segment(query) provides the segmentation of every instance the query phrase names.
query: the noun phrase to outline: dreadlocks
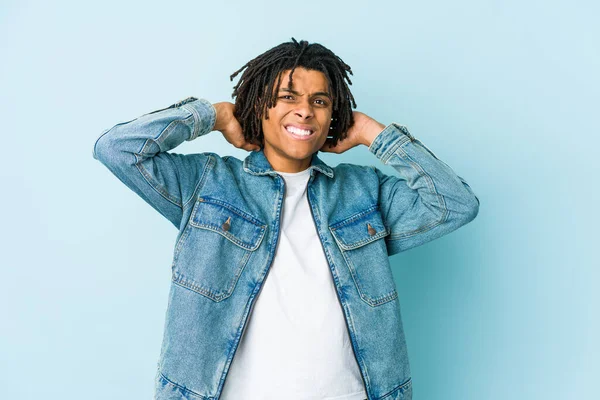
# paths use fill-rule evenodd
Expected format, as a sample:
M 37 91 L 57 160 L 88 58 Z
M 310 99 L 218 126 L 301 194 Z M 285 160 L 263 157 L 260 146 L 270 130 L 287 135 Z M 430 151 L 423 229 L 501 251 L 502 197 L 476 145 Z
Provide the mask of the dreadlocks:
M 320 44 L 316 43 L 310 44 L 302 39 L 299 43 L 293 37 L 291 42 L 282 43 L 251 60 L 230 76 L 230 81 L 246 68 L 239 81 L 234 87 L 232 98 L 236 98 L 234 115 L 241 125 L 246 141 L 264 147 L 264 137 L 262 129 L 262 115 L 269 119 L 268 109 L 274 107 L 277 102 L 277 94 L 281 83 L 282 71 L 290 70 L 288 86 L 291 90 L 293 82 L 292 75 L 297 66 L 322 72 L 327 79 L 330 92 L 333 98 L 333 109 L 329 135 L 333 137 L 330 140 L 333 145 L 347 136 L 347 131 L 354 123 L 351 107 L 356 108 L 356 104 L 348 85 L 352 83 L 348 75 L 352 75 L 351 68 L 332 52 Z

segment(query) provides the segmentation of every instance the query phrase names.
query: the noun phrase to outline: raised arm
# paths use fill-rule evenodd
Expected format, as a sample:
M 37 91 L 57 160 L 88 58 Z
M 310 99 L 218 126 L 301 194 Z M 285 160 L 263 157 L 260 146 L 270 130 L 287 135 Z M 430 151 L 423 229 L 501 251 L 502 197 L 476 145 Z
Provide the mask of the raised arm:
M 101 162 L 119 179 L 165 217 L 179 229 L 181 223 L 183 209 L 192 198 L 209 158 L 207 153 L 185 155 L 167 152 L 185 141 L 189 141 L 213 131 L 218 116 L 215 107 L 206 100 L 190 97 L 164 109 L 149 113 L 127 122 L 120 123 L 104 131 L 94 144 L 93 157 Z
M 387 175 L 375 168 L 380 180 L 380 206 L 382 214 L 391 232 L 386 241 L 389 256 L 423 244 L 449 233 L 470 222 L 477 216 L 479 208 L 479 200 L 465 180 L 456 174 L 447 164 L 442 161 L 422 143 L 411 135 L 406 127 L 392 122 L 373 139 L 368 148 L 383 164 L 392 166 L 401 176 Z
M 479 212 L 479 200 L 465 180 L 458 175 L 423 144 L 411 135 L 405 126 L 395 123 L 385 126 L 363 113 L 354 110 L 355 123 L 348 132 L 348 137 L 332 148 L 327 142 L 321 150 L 330 152 L 341 153 L 357 145 L 365 145 L 383 164 L 392 166 L 400 176 L 388 175 L 373 167 L 379 178 L 379 206 L 386 225 L 390 230 L 390 235 L 385 237 L 388 254 L 392 255 L 426 243 L 453 231 L 473 220 Z

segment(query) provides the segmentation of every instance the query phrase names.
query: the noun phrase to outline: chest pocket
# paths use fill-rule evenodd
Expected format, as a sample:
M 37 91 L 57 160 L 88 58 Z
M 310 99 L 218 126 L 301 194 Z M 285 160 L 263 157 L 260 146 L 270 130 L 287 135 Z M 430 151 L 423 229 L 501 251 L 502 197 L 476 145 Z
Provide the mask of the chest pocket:
M 361 299 L 371 306 L 377 306 L 393 300 L 398 296 L 389 262 L 387 250 L 384 238 L 390 233 L 384 224 L 378 208 L 374 206 L 364 211 L 332 225 L 329 228 L 341 252 L 348 267 Z
M 177 243 L 173 265 L 173 280 L 178 284 L 188 288 L 216 302 L 223 300 L 232 294 L 239 277 L 248 261 L 263 239 L 267 226 L 249 214 L 221 200 L 204 197 L 198 199 L 192 211 L 188 225 Z

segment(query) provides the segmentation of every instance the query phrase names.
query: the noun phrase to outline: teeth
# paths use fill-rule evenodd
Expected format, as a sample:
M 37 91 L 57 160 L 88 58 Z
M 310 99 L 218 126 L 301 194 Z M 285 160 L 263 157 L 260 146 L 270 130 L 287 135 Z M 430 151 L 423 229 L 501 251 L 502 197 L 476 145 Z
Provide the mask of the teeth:
M 286 129 L 290 132 L 299 135 L 306 136 L 311 134 L 311 131 L 309 130 L 303 130 L 292 126 L 288 126 Z

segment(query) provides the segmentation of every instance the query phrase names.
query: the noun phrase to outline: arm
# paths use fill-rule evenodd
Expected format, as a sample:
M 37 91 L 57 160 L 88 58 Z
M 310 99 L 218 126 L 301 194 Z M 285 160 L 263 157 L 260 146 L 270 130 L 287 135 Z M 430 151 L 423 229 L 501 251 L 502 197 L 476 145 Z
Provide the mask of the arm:
M 449 166 L 439 159 L 417 139 L 410 134 L 406 127 L 392 122 L 375 136 L 371 135 L 366 141 L 370 151 L 382 162 L 393 167 L 401 176 L 388 176 L 375 169 L 380 181 L 380 208 L 385 221 L 392 233 L 386 237 L 388 255 L 392 255 L 423 244 L 449 233 L 470 222 L 477 216 L 479 208 L 479 200 L 465 180 L 456 174 Z
M 113 174 L 178 228 L 180 227 L 183 209 L 193 196 L 209 158 L 206 153 L 186 155 L 167 152 L 185 141 L 190 141 L 212 131 L 217 121 L 217 110 L 207 100 L 190 97 L 167 108 L 149 113 L 128 122 L 120 123 L 103 132 L 94 144 L 93 157 L 106 166 Z

